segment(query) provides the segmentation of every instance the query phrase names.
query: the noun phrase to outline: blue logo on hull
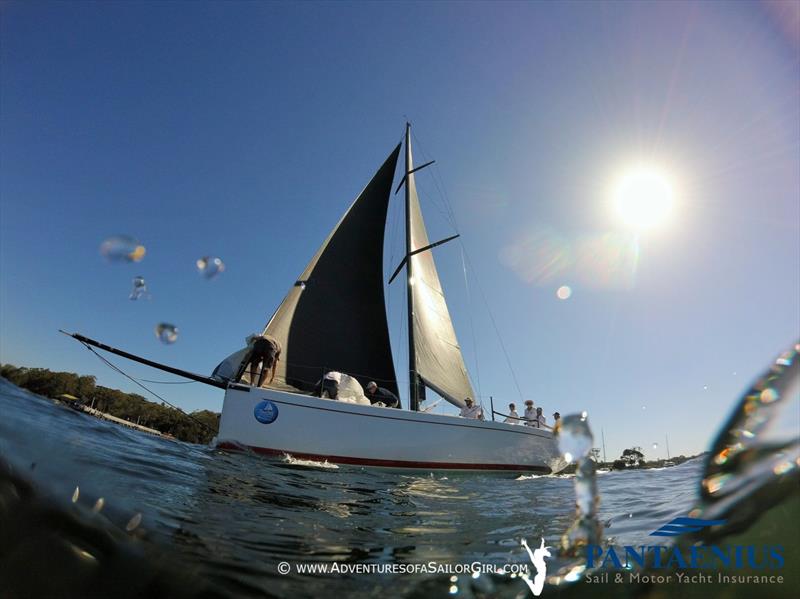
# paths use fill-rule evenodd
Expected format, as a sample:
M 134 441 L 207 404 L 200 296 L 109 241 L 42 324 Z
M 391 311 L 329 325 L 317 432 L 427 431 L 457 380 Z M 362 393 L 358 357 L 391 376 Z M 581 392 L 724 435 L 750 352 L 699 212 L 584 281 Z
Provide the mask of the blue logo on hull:
M 277 405 L 267 399 L 257 404 L 254 409 L 254 416 L 257 421 L 264 424 L 269 424 L 273 422 L 278 418 L 279 412 Z

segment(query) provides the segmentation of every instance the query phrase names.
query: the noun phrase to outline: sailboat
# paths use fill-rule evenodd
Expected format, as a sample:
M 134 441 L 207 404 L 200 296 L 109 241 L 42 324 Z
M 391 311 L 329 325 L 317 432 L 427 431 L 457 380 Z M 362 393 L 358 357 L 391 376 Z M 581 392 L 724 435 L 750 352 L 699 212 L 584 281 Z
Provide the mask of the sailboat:
M 73 333 L 76 339 L 155 367 L 224 389 L 225 393 L 216 446 L 226 450 L 250 450 L 267 455 L 358 466 L 411 470 L 507 471 L 543 473 L 557 472 L 565 467 L 550 429 L 428 413 L 421 408 L 429 389 L 458 408 L 465 407 L 465 398 L 475 398 L 431 250 L 457 236 L 431 243 L 426 230 L 415 182 L 416 173 L 433 162 L 414 168 L 410 127 L 407 123 L 404 142 L 395 147 L 310 260 L 262 331 L 279 342 L 283 349 L 272 381 L 262 387 L 253 386 L 246 371 L 240 377 L 249 352 L 246 346 L 223 360 L 209 377 L 166 367 Z M 404 145 L 405 169 L 395 193 L 405 188 L 406 253 L 389 282 L 404 269 L 407 294 L 409 389 L 407 410 L 371 405 L 366 401 L 333 400 L 319 396 L 319 381 L 329 372 L 342 373 L 355 399 L 370 380 L 398 396 L 398 390 L 385 307 L 383 260 L 384 234 L 397 162 Z

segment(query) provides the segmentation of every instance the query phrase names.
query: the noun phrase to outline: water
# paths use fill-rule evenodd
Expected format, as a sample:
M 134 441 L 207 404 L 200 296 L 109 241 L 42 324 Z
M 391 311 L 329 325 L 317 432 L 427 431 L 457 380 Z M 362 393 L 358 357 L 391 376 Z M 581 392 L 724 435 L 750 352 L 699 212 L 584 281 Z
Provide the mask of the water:
M 149 299 L 150 296 L 148 292 L 145 279 L 141 276 L 137 276 L 133 278 L 132 283 L 133 287 L 129 298 L 130 299 L 135 301 L 142 297 Z
M 117 235 L 106 238 L 101 244 L 99 250 L 102 256 L 112 262 L 140 262 L 144 257 L 146 250 L 135 238 L 127 235 Z
M 204 256 L 196 261 L 196 266 L 199 273 L 207 279 L 211 279 L 214 278 L 225 270 L 225 265 L 219 257 L 209 256 Z
M 309 576 L 277 574 L 280 561 L 383 563 L 470 563 L 477 560 L 489 564 L 526 563 L 520 539 L 545 537 L 553 547 L 573 520 L 574 491 L 572 477 L 437 476 L 401 474 L 349 468 L 320 468 L 272 462 L 253 455 L 229 453 L 149 436 L 80 414 L 37 397 L 0 379 L 0 453 L 17 474 L 33 483 L 36 494 L 52 509 L 83 514 L 86 525 L 112 528 L 123 536 L 119 543 L 136 543 L 152 561 L 168 559 L 174 569 L 190 569 L 197 585 L 211 585 L 223 593 L 254 597 L 345 593 L 349 596 L 369 596 L 380 591 L 411 592 L 428 582 L 448 581 L 449 577 L 420 575 Z M 701 471 L 698 460 L 671 469 L 600 474 L 601 520 L 610 523 L 605 532 L 627 542 L 640 540 L 665 521 L 686 511 L 696 499 L 695 483 Z M 138 514 L 142 514 L 133 534 L 124 531 Z M 90 512 L 102 496 L 104 506 L 95 517 Z M 75 535 L 68 526 L 61 534 Z
M 0 457 L 8 464 L 0 463 L 0 587 L 7 596 L 103 596 L 372 597 L 380 595 L 420 597 L 447 596 L 531 597 L 525 581 L 510 576 L 429 574 L 299 574 L 297 564 L 412 564 L 433 566 L 481 563 L 494 566 L 530 564 L 520 540 L 526 537 L 531 547 L 559 547 L 576 521 L 576 489 L 582 515 L 593 512 L 597 494 L 600 498 L 596 521 L 604 543 L 631 545 L 670 542 L 648 534 L 672 519 L 702 509 L 701 517 L 712 517 L 734 501 L 746 507 L 749 522 L 755 505 L 762 533 L 787 545 L 787 569 L 796 570 L 797 468 L 780 471 L 787 461 L 780 451 L 766 454 L 774 468 L 761 475 L 764 452 L 742 431 L 762 431 L 771 447 L 796 448 L 797 426 L 775 427 L 769 417 L 796 406 L 784 385 L 767 377 L 767 384 L 731 415 L 732 442 L 722 433 L 713 448 L 730 447 L 741 456 L 705 469 L 700 458 L 672 468 L 596 474 L 587 471 L 583 481 L 571 476 L 529 476 L 401 474 L 297 461 L 273 462 L 254 455 L 223 452 L 146 435 L 83 415 L 31 394 L 0 379 Z M 591 590 L 605 595 L 658 596 L 659 590 L 610 586 Z M 711 497 L 706 480 L 718 473 L 731 474 Z M 735 485 L 733 466 L 743 459 L 747 484 Z M 552 578 L 569 558 L 563 555 L 547 565 Z M 576 455 L 583 455 L 581 439 L 591 432 L 580 430 L 571 447 Z M 581 582 L 562 590 L 571 597 L 586 591 Z M 770 596 L 791 596 L 791 587 L 769 588 Z M 748 524 L 739 518 L 734 534 L 748 534 Z M 744 596 L 754 587 L 741 587 L 727 596 Z M 285 575 L 278 572 L 281 562 L 290 562 L 292 571 Z M 766 493 L 780 479 L 779 495 Z
M 155 335 L 163 344 L 172 344 L 176 342 L 178 338 L 178 328 L 174 325 L 167 323 L 159 323 L 155 328 Z

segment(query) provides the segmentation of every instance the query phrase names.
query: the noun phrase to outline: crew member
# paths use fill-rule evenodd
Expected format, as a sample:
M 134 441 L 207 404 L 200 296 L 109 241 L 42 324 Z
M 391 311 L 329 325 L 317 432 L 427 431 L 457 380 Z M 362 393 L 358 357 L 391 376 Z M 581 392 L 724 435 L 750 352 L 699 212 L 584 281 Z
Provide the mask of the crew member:
M 374 381 L 370 381 L 366 387 L 367 397 L 372 405 L 379 402 L 383 403 L 385 406 L 399 408 L 400 404 L 399 398 L 388 389 L 378 386 Z
M 523 417 L 526 426 L 536 426 L 536 413 L 534 408 L 534 404 L 532 400 L 525 400 L 525 406 L 526 406 Z
M 546 418 L 543 414 L 543 411 L 541 407 L 536 407 L 536 426 L 539 428 L 547 428 L 546 422 Z
M 251 347 L 247 358 L 244 363 L 246 364 L 237 378 L 237 381 L 241 380 L 241 377 L 249 366 L 250 384 L 259 387 L 263 385 L 269 372 L 269 379 L 266 383 L 272 383 L 274 379 L 277 366 L 281 352 L 281 345 L 274 337 L 265 334 L 263 335 L 255 336 L 251 342 Z
M 483 420 L 483 415 L 481 407 L 475 404 L 471 398 L 468 397 L 464 399 L 466 405 L 461 410 L 459 415 L 464 418 L 475 419 L 479 419 Z
M 515 425 L 519 423 L 519 416 L 516 410 L 515 405 L 516 404 L 512 403 L 508 405 L 509 411 L 508 416 L 504 419 L 504 423 Z
M 326 393 L 329 399 L 336 400 L 338 397 L 339 385 L 341 382 L 341 373 L 337 371 L 329 371 L 324 376 L 322 380 L 318 385 L 317 390 L 317 394 L 322 398 L 326 397 Z

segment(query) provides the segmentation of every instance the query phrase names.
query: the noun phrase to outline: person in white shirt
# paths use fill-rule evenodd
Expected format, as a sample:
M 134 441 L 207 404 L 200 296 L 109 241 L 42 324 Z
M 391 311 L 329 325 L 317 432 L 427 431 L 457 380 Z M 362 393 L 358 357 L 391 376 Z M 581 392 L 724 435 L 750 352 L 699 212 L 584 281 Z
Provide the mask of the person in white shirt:
M 337 400 L 338 396 L 339 386 L 341 382 L 341 373 L 337 371 L 329 371 L 324 376 L 322 380 L 318 384 L 316 393 L 319 397 L 324 398 L 326 397 L 333 400 Z
M 477 419 L 483 419 L 482 410 L 480 406 L 474 404 L 473 400 L 468 397 L 465 400 L 465 407 L 462 408 L 459 415 L 464 418 Z
M 519 416 L 516 411 L 514 402 L 508 405 L 509 409 L 509 415 L 504 419 L 504 423 L 515 425 L 519 423 Z
M 539 428 L 547 428 L 546 422 L 546 418 L 543 414 L 543 411 L 541 407 L 537 407 L 536 410 L 536 426 Z
M 536 414 L 532 400 L 525 400 L 525 406 L 526 406 L 523 417 L 525 426 L 536 426 Z

